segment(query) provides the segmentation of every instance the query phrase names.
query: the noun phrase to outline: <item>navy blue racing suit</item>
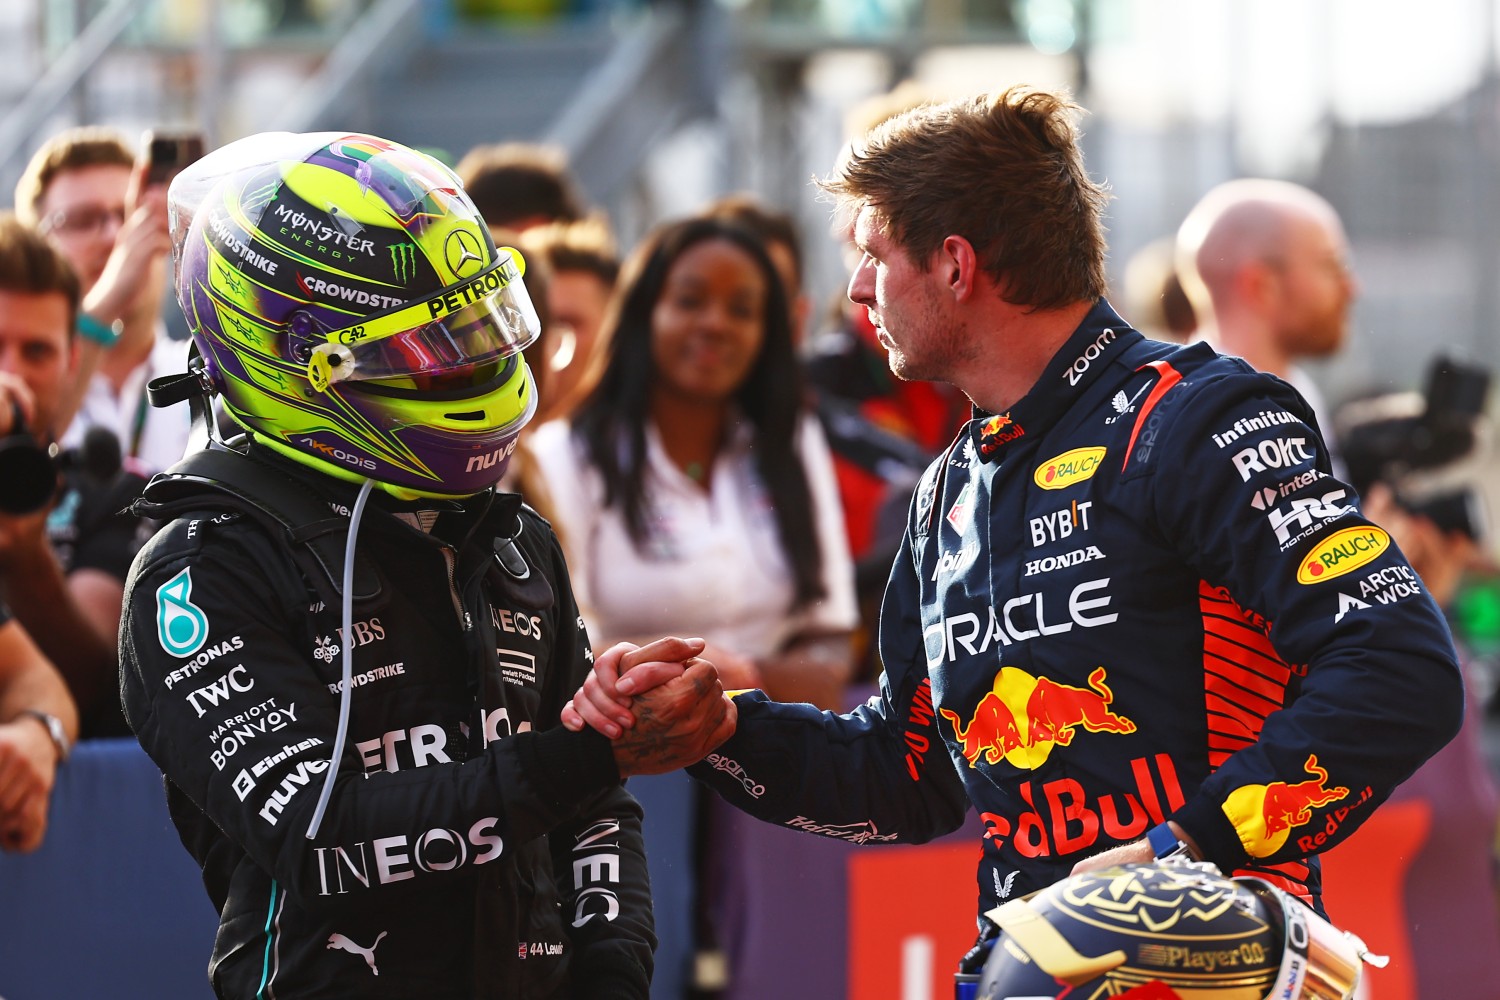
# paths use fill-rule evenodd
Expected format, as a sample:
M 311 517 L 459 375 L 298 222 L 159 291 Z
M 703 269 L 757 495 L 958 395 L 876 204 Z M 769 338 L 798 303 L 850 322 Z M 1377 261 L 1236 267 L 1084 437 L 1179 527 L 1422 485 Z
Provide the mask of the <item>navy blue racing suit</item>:
M 1010 413 L 973 419 L 921 479 L 883 603 L 879 646 L 885 669 L 878 697 L 845 716 L 741 693 L 737 734 L 691 772 L 735 806 L 770 822 L 856 842 L 921 842 L 957 828 L 970 804 L 984 822 L 979 912 L 1065 877 L 1076 862 L 1173 818 L 1223 871 L 1253 870 L 1319 906 L 1317 854 L 1343 840 L 1460 726 L 1463 694 L 1456 657 L 1444 619 L 1389 536 L 1360 515 L 1353 489 L 1333 477 L 1309 407 L 1289 385 L 1202 345 L 1182 347 L 1146 340 L 1100 301 Z

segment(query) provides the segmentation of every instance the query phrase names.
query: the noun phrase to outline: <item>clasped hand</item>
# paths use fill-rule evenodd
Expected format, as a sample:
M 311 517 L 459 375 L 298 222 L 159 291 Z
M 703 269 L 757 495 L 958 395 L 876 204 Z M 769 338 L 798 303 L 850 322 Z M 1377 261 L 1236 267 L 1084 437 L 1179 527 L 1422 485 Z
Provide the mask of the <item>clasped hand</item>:
M 565 727 L 578 732 L 588 725 L 611 739 L 621 775 L 665 773 L 695 763 L 734 734 L 737 721 L 736 707 L 725 695 L 714 663 L 700 657 L 706 646 L 703 640 L 666 637 L 642 646 L 621 642 L 599 655 L 584 683 L 560 714 Z

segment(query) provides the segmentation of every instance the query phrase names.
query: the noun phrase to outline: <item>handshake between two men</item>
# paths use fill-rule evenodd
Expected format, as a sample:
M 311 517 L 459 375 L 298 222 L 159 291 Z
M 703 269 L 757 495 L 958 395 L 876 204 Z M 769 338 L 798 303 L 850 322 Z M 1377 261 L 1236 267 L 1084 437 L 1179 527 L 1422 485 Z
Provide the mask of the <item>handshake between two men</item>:
M 611 739 L 621 776 L 668 773 L 697 762 L 735 733 L 737 721 L 736 707 L 724 691 L 715 664 L 699 656 L 706 648 L 705 640 L 665 637 L 639 647 L 622 641 L 599 656 L 581 688 L 560 714 L 565 727 L 578 732 L 588 725 Z

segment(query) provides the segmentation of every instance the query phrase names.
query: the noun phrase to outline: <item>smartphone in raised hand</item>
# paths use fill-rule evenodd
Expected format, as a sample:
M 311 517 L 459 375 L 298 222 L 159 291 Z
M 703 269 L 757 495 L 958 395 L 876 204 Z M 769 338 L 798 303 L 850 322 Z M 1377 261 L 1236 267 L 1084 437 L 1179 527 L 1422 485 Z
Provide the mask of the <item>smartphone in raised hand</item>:
M 142 138 L 143 153 L 147 163 L 145 181 L 148 186 L 168 184 L 175 174 L 202 156 L 204 152 L 204 138 L 199 132 L 186 131 L 148 130 Z

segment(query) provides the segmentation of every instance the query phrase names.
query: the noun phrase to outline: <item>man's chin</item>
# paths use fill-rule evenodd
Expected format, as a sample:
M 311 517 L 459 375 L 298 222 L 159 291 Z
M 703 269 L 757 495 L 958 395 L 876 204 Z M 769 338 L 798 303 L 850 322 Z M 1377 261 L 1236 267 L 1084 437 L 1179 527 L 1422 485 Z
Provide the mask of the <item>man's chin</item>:
M 888 350 L 887 357 L 888 368 L 895 377 L 903 381 L 914 381 L 923 380 L 924 376 L 914 368 L 908 358 L 897 352 Z

